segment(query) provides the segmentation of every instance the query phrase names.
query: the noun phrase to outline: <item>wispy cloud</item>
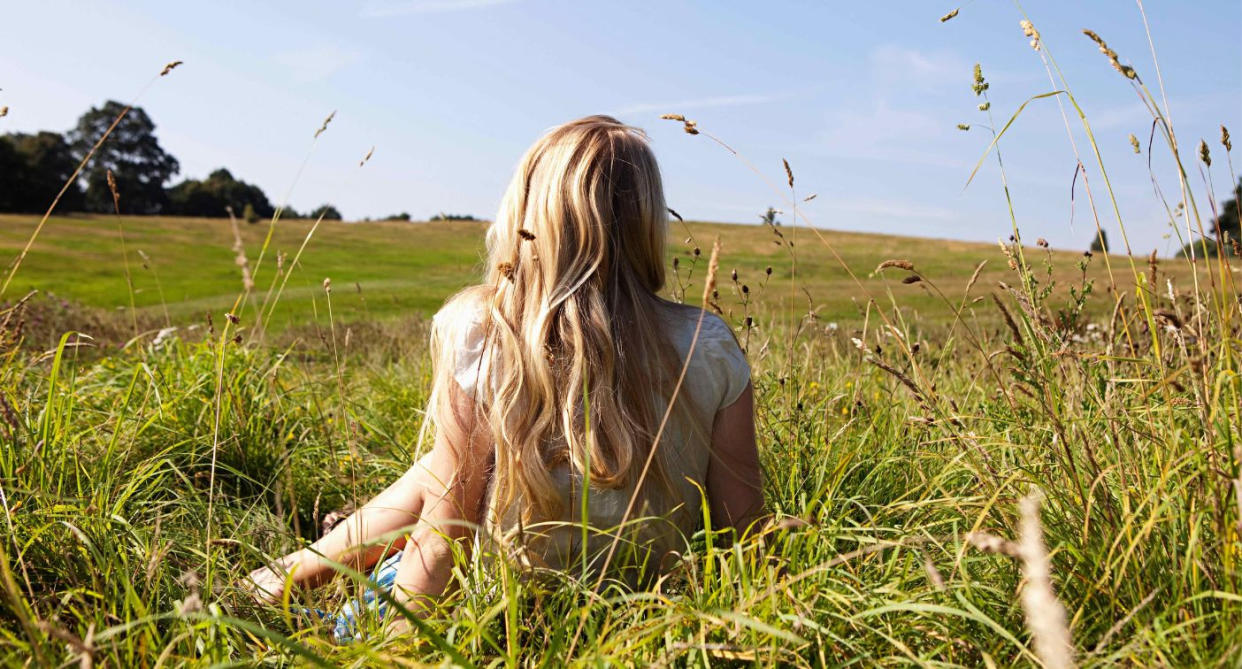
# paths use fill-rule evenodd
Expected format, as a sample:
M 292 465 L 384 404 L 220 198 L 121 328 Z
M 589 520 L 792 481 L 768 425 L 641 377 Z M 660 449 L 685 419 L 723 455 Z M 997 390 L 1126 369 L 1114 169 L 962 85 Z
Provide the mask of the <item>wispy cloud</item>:
M 911 219 L 953 220 L 957 218 L 957 213 L 947 208 L 896 200 L 865 199 L 843 200 L 835 200 L 829 197 L 824 199 L 820 206 L 830 211 L 864 214 L 876 216 L 887 216 Z
M 276 61 L 288 69 L 293 80 L 299 83 L 307 83 L 324 80 L 343 69 L 361 60 L 362 56 L 360 52 L 331 45 L 326 45 L 282 51 L 275 56 Z
M 971 66 L 965 59 L 955 53 L 944 51 L 922 51 L 892 44 L 875 47 L 869 54 L 869 63 L 876 81 L 891 86 L 937 87 L 957 81 L 968 81 Z
M 611 112 L 617 115 L 625 115 L 640 114 L 652 112 L 669 113 L 681 113 L 681 111 L 708 108 L 733 107 L 768 103 L 776 100 L 780 96 L 770 95 L 758 95 L 747 94 L 741 95 L 708 97 L 663 103 L 643 103 L 631 105 Z
M 405 15 L 452 12 L 479 9 L 512 3 L 518 0 L 371 0 L 362 7 L 361 16 L 368 18 L 381 18 Z

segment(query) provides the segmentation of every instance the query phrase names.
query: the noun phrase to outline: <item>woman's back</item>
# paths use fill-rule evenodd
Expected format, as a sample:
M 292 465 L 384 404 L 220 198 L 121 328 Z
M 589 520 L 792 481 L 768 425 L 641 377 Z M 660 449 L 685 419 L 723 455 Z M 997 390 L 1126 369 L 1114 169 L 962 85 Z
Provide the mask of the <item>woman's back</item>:
M 637 497 L 634 477 L 620 486 L 583 485 L 583 476 L 567 461 L 549 468 L 560 499 L 555 513 L 541 514 L 528 521 L 521 520 L 521 504 L 504 506 L 494 493 L 489 495 L 484 527 L 496 546 L 533 567 L 563 570 L 582 564 L 582 552 L 584 493 L 588 519 L 587 560 L 599 560 L 619 534 L 620 550 L 612 562 L 613 567 L 635 566 L 674 551 L 683 552 L 686 539 L 700 528 L 711 450 L 712 425 L 717 412 L 737 401 L 749 383 L 749 366 L 731 329 L 720 317 L 700 309 L 660 300 L 657 321 L 644 326 L 656 329 L 676 352 L 679 365 L 686 367 L 675 410 L 668 413 L 656 452 L 659 477 L 650 470 Z M 442 343 L 453 348 L 453 379 L 466 395 L 476 399 L 481 379 L 490 377 L 493 361 L 488 355 L 488 316 L 477 300 L 457 299 L 436 315 L 435 326 Z M 667 411 L 669 398 L 652 386 L 661 419 Z M 588 423 L 590 399 L 586 397 Z M 635 501 L 627 519 L 632 497 Z

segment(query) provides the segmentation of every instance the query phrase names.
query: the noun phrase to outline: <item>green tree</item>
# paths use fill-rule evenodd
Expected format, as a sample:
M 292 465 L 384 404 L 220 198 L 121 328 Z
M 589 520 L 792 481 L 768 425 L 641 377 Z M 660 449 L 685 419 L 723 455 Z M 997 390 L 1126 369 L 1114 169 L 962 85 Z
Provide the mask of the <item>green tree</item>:
M 1195 240 L 1183 247 L 1181 252 L 1184 257 L 1190 257 L 1192 245 L 1195 257 L 1203 257 L 1206 244 L 1206 252 L 1209 257 L 1215 257 L 1218 253 L 1218 239 L 1228 255 L 1233 255 L 1232 241 L 1242 242 L 1242 229 L 1239 218 L 1239 198 L 1242 194 L 1242 178 L 1233 191 L 1232 196 L 1221 205 L 1219 214 L 1212 223 L 1209 237 L 1205 240 Z
M 221 217 L 230 206 L 235 211 L 244 212 L 247 206 L 251 207 L 259 218 L 271 217 L 275 210 L 260 187 L 236 179 L 227 169 L 220 168 L 213 171 L 205 180 L 186 179 L 168 190 L 169 205 L 168 213 L 186 216 Z
M 1093 253 L 1108 253 L 1109 246 L 1106 232 L 1101 228 L 1098 232 L 1098 234 L 1094 237 L 1089 249 Z
M 154 133 L 155 125 L 143 109 L 134 106 L 123 118 L 86 166 L 85 207 L 91 211 L 112 211 L 113 199 L 105 177 L 109 169 L 114 175 L 121 198 L 121 207 L 129 213 L 151 214 L 164 212 L 169 202 L 163 185 L 179 172 L 180 166 L 177 160 L 161 147 Z M 117 101 L 107 101 L 100 107 L 91 109 L 80 117 L 76 127 L 68 133 L 69 143 L 75 156 L 84 157 L 126 107 Z
M 310 219 L 318 219 L 321 217 L 326 220 L 342 220 L 342 214 L 333 205 L 325 203 L 310 212 L 306 217 Z
M 42 131 L 33 134 L 17 133 L 6 136 L 20 158 L 21 163 L 19 176 L 20 190 L 13 194 L 15 200 L 9 210 L 27 212 L 44 212 L 53 201 L 75 171 L 78 163 L 63 135 L 49 131 Z M 84 204 L 81 188 L 74 184 L 68 188 L 57 207 L 62 211 L 82 211 Z

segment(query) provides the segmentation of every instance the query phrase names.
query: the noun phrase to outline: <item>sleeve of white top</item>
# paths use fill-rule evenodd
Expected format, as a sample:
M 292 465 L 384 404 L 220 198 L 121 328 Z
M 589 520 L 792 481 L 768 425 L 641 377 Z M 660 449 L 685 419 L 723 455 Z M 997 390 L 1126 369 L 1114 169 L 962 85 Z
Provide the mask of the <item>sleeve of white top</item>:
M 442 346 L 451 348 L 453 352 L 453 375 L 454 379 L 467 396 L 474 397 L 480 376 L 483 372 L 481 363 L 483 354 L 484 338 L 481 314 L 471 305 L 463 304 L 461 300 L 457 300 L 443 307 L 433 318 L 433 324 Z
M 702 335 L 704 347 L 720 392 L 720 399 L 717 407 L 717 411 L 732 405 L 741 395 L 750 383 L 750 366 L 731 328 L 719 316 L 709 315 L 705 316 Z

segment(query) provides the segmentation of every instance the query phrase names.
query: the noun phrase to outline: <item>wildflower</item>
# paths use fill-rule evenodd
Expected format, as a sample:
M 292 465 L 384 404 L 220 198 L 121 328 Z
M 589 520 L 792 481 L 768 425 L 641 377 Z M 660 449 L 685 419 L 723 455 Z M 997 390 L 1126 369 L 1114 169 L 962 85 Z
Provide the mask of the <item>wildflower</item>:
M 731 270 L 731 279 L 734 283 L 738 281 L 738 273 L 736 269 Z
M 1200 159 L 1206 166 L 1210 167 L 1211 163 L 1210 149 L 1206 142 L 1201 139 L 1199 147 L 1199 155 Z
M 1135 154 L 1139 154 L 1141 151 L 1140 144 L 1138 139 L 1132 132 L 1129 136 L 1129 142 L 1132 147 Z
M 225 314 L 227 320 L 231 323 L 235 325 L 240 322 L 240 318 L 233 313 L 229 312 Z
M 1082 33 L 1096 43 L 1101 53 L 1105 55 L 1109 60 L 1111 65 L 1119 72 L 1128 78 L 1134 80 L 1138 78 L 1135 70 L 1130 65 L 1122 65 L 1119 61 L 1118 54 L 1108 46 L 1100 36 L 1092 30 L 1084 29 Z
M 766 275 L 770 277 L 773 272 L 773 268 L 771 266 L 767 266 L 765 270 Z
M 940 17 L 939 21 L 942 23 L 948 22 L 957 16 L 961 8 L 956 8 L 941 17 Z
M 1230 135 L 1228 129 L 1223 125 L 1220 126 L 1221 134 L 1221 143 L 1225 148 L 1227 152 L 1231 151 L 1232 147 Z M 0 114 L 1 117 L 4 114 Z

